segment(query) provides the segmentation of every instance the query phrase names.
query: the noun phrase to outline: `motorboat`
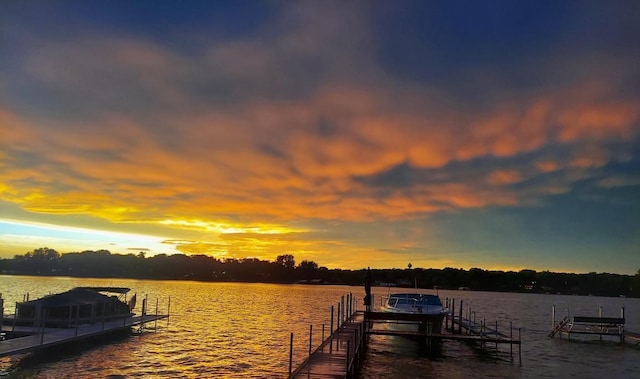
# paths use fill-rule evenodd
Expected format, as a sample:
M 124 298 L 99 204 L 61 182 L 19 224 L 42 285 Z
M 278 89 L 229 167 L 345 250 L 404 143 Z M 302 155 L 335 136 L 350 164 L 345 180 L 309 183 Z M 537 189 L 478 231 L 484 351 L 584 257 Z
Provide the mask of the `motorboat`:
M 422 321 L 432 324 L 432 332 L 436 333 L 440 333 L 442 328 L 442 323 L 448 311 L 443 305 L 438 295 L 433 294 L 411 293 L 394 293 L 387 296 L 381 308 L 381 312 L 392 313 L 398 313 L 422 315 Z
M 447 309 L 443 307 L 441 300 L 437 295 L 431 294 L 409 293 L 397 293 L 395 294 L 391 294 L 387 297 L 385 302 L 382 307 L 382 312 L 399 313 L 412 313 L 436 315 L 444 315 L 447 313 Z

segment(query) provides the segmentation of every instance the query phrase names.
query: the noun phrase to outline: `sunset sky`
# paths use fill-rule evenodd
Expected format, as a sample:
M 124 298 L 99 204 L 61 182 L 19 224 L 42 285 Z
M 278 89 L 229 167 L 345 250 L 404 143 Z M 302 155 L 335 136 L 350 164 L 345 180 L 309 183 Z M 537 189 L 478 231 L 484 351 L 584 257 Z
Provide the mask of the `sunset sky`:
M 103 1 L 7 1 L 0 1 L 0 257 L 12 257 L 45 245 L 60 252 L 107 249 L 114 253 L 206 254 L 219 258 L 253 257 L 270 260 L 284 253 L 331 268 L 443 267 L 635 274 L 640 268 L 640 1 Z

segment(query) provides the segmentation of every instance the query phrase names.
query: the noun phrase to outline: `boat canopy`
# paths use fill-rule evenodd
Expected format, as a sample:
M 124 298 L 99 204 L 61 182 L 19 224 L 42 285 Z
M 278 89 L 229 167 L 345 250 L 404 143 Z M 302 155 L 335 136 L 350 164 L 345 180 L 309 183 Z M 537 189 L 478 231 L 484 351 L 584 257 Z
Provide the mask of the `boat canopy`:
M 97 292 L 101 292 L 116 293 L 125 294 L 129 292 L 131 288 L 121 287 L 74 287 L 77 289 L 83 289 L 92 291 Z
M 21 303 L 19 303 L 21 306 L 34 305 L 38 304 L 44 307 L 65 307 L 75 305 L 102 303 L 110 300 L 110 297 L 88 288 L 78 287 L 63 293 L 56 294 L 45 296 L 41 298 Z

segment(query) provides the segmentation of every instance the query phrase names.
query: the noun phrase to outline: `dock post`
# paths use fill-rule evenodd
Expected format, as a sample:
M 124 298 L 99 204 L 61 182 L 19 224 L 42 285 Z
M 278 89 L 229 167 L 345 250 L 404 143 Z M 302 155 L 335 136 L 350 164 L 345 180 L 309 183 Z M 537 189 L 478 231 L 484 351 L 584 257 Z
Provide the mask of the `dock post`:
M 602 314 L 603 308 L 602 306 L 599 306 L 598 315 L 599 318 L 602 318 Z M 600 330 L 599 339 L 601 342 L 603 338 L 602 335 L 603 329 L 602 325 L 598 325 L 600 326 Z
M 451 327 L 450 329 L 452 333 L 455 333 L 455 299 L 453 298 L 452 297 L 450 314 L 451 316 Z
M 347 319 L 351 317 L 353 309 L 353 296 L 352 292 L 350 292 L 348 297 L 349 301 L 349 311 Z
M 15 307 L 14 316 L 12 326 L 12 332 L 15 332 L 16 322 L 18 314 L 18 308 L 16 303 Z
M 142 331 L 144 327 L 144 318 L 146 314 L 147 308 L 147 299 L 146 295 L 144 299 L 143 299 L 141 315 L 140 326 L 139 330 Z
M 311 323 L 310 325 L 309 330 L 309 357 L 311 357 L 312 347 L 312 331 L 313 327 Z
M 167 312 L 167 327 L 169 326 L 170 312 L 171 301 L 171 297 L 169 295 L 168 299 Z
M 330 327 L 330 333 L 329 331 L 331 341 L 330 342 L 330 353 L 332 352 L 333 346 L 333 334 L 334 328 L 333 330 L 334 314 L 334 307 L 332 304 L 331 308 Z
M 323 322 L 322 327 L 321 338 L 321 342 L 322 344 L 325 340 L 324 335 L 325 337 L 325 325 Z
M 555 305 L 552 305 L 551 318 L 552 322 L 551 326 L 551 330 L 553 330 L 554 329 L 556 325 L 555 320 Z
M 341 324 L 341 305 L 339 302 L 337 305 L 338 309 L 337 318 L 336 329 L 339 329 Z
M 460 335 L 462 332 L 462 324 L 463 306 L 463 300 L 460 300 L 459 318 L 459 324 L 458 331 Z
M 510 321 L 510 356 L 512 363 L 513 361 L 513 328 L 512 321 Z
M 620 338 L 620 342 L 623 343 L 625 342 L 625 333 L 624 326 L 623 326 L 621 331 Z M 625 317 L 625 309 L 624 304 L 621 308 L 621 317 L 624 321 Z
M 340 320 L 342 325 L 343 322 L 344 324 L 345 312 L 345 298 L 343 294 L 341 297 L 341 310 L 342 308 L 341 316 L 342 318 Z
M 519 353 L 518 351 L 519 357 L 519 364 L 522 365 L 521 348 L 522 343 L 521 338 L 521 328 L 519 328 L 518 331 L 518 337 L 519 345 L 518 343 L 519 349 Z
M 291 376 L 292 370 L 292 358 L 293 352 L 292 354 L 293 348 L 293 340 L 294 336 L 293 331 L 290 335 L 290 344 L 289 363 L 289 377 Z
M 155 314 L 156 316 L 154 324 L 154 331 L 157 331 L 157 323 L 158 307 L 158 296 L 156 299 L 156 303 Z

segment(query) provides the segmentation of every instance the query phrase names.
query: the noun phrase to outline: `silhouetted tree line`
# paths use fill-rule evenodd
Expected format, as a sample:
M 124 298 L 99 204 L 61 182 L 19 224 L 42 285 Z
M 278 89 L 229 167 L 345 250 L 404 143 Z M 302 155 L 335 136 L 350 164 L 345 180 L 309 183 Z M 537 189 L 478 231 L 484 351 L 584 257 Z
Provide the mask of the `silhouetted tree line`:
M 76 252 L 61 254 L 54 250 L 44 247 L 13 258 L 0 260 L 0 271 L 4 274 L 123 278 L 177 280 L 259 282 L 270 283 L 295 283 L 363 285 L 366 270 L 349 270 L 320 268 L 316 262 L 305 260 L 297 265 L 293 255 L 285 254 L 278 256 L 275 261 L 266 261 L 253 258 L 236 259 L 230 258 L 222 260 L 203 255 L 161 254 L 149 257 L 143 252 L 128 255 L 112 254 L 106 250 Z M 373 285 L 391 285 L 403 287 L 412 287 L 416 285 L 421 288 L 460 289 L 491 291 L 574 294 L 585 295 L 640 297 L 640 269 L 635 276 L 594 272 L 585 274 L 557 273 L 547 271 L 537 272 L 533 270 L 509 271 L 492 271 L 475 268 L 467 270 L 453 268 L 437 269 L 410 268 L 406 269 L 372 269 Z

